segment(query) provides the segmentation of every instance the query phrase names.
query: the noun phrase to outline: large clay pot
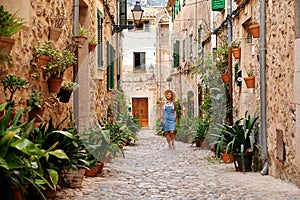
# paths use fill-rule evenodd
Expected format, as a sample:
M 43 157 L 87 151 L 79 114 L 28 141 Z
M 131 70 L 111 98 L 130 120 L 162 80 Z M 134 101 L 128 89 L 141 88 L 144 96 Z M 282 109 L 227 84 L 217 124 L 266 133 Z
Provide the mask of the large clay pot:
M 10 53 L 15 42 L 15 39 L 9 37 L 1 36 L 0 37 L 0 50 L 2 54 L 10 54 Z
M 248 172 L 252 171 L 252 158 L 253 154 L 251 153 L 243 153 L 243 156 L 242 153 L 235 153 L 233 154 L 234 156 L 234 162 L 235 168 L 237 172 Z
M 246 84 L 247 88 L 254 88 L 255 86 L 255 77 L 245 77 L 244 80 Z

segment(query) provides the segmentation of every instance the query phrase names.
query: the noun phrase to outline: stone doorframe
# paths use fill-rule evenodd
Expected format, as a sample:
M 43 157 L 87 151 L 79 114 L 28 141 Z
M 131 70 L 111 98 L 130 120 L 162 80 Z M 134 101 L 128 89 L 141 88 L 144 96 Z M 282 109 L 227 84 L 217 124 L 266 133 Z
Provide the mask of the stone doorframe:
M 294 86 L 295 90 L 294 91 L 294 96 L 296 108 L 296 131 L 295 135 L 296 143 L 295 141 L 296 147 L 296 163 L 299 168 L 300 166 L 300 116 L 300 105 L 300 78 L 300 34 L 300 1 L 295 1 L 295 40 L 294 45 L 295 43 L 294 54 L 294 61 L 295 65 L 294 72 Z

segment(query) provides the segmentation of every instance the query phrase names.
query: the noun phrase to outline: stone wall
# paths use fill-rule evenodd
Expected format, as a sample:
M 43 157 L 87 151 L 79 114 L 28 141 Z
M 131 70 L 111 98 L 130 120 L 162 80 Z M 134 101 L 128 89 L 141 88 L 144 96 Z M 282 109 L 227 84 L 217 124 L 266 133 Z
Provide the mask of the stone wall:
M 17 92 L 15 101 L 19 104 L 15 108 L 26 108 L 26 101 L 29 97 L 29 92 L 34 88 L 44 93 L 44 101 L 46 102 L 44 106 L 45 112 L 43 116 L 44 120 L 55 119 L 56 124 L 74 112 L 72 97 L 69 103 L 61 103 L 54 97 L 57 95 L 48 93 L 47 77 L 43 77 L 42 70 L 35 67 L 31 64 L 34 59 L 32 49 L 32 45 L 42 42 L 48 41 L 49 37 L 49 27 L 55 25 L 54 17 L 57 10 L 66 16 L 63 27 L 63 31 L 58 40 L 53 43 L 56 48 L 65 49 L 71 41 L 73 36 L 73 1 L 66 1 L 32 0 L 29 2 L 22 2 L 20 5 L 22 9 L 15 10 L 18 6 L 19 1 L 4 0 L 0 2 L 12 12 L 16 12 L 27 22 L 22 31 L 14 35 L 16 42 L 12 50 L 11 55 L 13 59 L 14 66 L 10 68 L 8 73 L 20 76 L 29 81 L 29 85 L 26 90 Z M 87 119 L 89 125 L 94 125 L 100 120 L 104 119 L 106 115 L 105 110 L 109 103 L 110 97 L 109 93 L 106 88 L 106 72 L 105 67 L 101 70 L 97 70 L 97 50 L 89 53 L 87 46 L 84 53 L 78 51 L 79 55 L 84 55 L 82 60 L 78 60 L 79 68 L 83 62 L 84 64 L 82 69 L 84 74 L 89 74 L 91 78 L 87 85 L 82 85 L 81 89 L 87 89 L 90 95 L 86 96 L 80 97 L 78 103 L 81 103 L 82 98 L 89 103 L 89 115 Z M 97 37 L 97 21 L 96 14 L 98 8 L 103 14 L 103 19 L 109 19 L 108 15 L 104 11 L 103 6 L 100 1 L 88 0 L 80 0 L 80 18 L 79 22 L 83 25 L 88 28 L 90 37 Z M 114 47 L 116 42 L 111 32 L 112 23 L 103 23 L 103 41 L 109 41 Z M 67 82 L 73 81 L 73 76 L 74 68 L 69 67 L 64 76 L 64 81 Z M 6 97 L 3 91 L 3 87 L 0 85 L 0 99 L 1 103 L 5 101 Z M 106 58 L 106 52 L 104 49 L 104 61 Z M 110 5 L 116 3 L 111 1 Z

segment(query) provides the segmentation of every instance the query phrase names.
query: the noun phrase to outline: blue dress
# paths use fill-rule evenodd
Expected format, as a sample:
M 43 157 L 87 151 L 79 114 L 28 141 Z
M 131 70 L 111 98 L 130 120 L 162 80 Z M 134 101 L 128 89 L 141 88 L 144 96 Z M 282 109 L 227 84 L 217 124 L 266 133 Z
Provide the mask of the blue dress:
M 174 113 L 174 105 L 173 101 L 171 105 L 166 105 L 166 102 L 164 102 L 164 107 L 162 119 L 163 119 L 163 131 L 174 131 L 175 129 L 176 123 L 176 119 Z

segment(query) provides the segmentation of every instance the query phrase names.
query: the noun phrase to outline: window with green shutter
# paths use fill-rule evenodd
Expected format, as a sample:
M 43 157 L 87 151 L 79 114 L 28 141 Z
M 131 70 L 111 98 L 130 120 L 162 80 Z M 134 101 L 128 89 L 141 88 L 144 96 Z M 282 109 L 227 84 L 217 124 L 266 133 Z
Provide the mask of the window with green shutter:
M 201 36 L 202 29 L 202 25 L 200 24 L 198 28 L 198 36 L 197 40 L 198 46 L 198 52 L 201 52 L 202 51 Z
M 124 27 L 128 26 L 127 25 L 127 0 L 119 0 L 119 25 L 123 26 Z
M 97 48 L 97 53 L 98 55 L 97 60 L 97 64 L 98 68 L 103 68 L 103 35 L 102 37 L 103 33 L 103 18 L 101 13 L 98 9 L 97 11 L 97 33 L 98 31 L 97 39 L 98 43 Z
M 107 73 L 107 89 L 110 90 L 114 88 L 114 59 L 115 51 L 112 45 L 109 44 L 109 42 L 107 42 Z
M 175 68 L 179 67 L 179 42 L 177 39 L 174 44 L 173 60 L 173 67 Z
M 220 11 L 224 9 L 225 7 L 225 0 L 211 0 L 211 7 L 213 11 Z

